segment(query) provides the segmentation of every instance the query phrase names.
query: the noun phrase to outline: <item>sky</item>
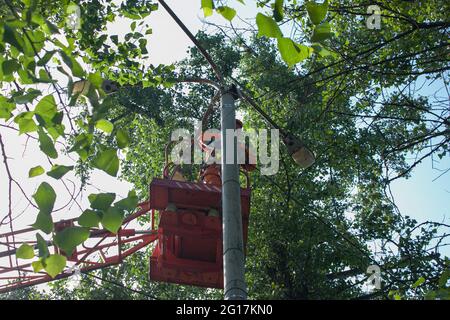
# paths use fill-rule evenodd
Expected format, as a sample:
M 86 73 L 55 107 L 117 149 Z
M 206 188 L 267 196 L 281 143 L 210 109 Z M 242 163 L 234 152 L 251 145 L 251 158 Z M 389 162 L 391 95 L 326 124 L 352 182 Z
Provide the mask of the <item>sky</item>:
M 420 222 L 430 220 L 450 223 L 450 172 L 434 181 L 442 172 L 438 170 L 450 168 L 450 161 L 448 156 L 442 162 L 432 164 L 430 157 L 415 168 L 411 179 L 399 179 L 392 184 L 392 191 L 397 204 L 403 215 L 409 215 Z M 188 38 L 173 21 L 162 7 L 157 12 L 153 12 L 146 20 L 153 29 L 153 34 L 148 38 L 150 56 L 149 63 L 155 64 L 169 64 L 177 61 L 186 56 L 186 51 L 192 44 Z M 6 151 L 9 157 L 11 170 L 15 179 L 21 183 L 26 194 L 31 195 L 42 181 L 48 181 L 46 175 L 29 180 L 28 175 L 29 168 L 42 164 L 47 170 L 51 167 L 39 150 L 36 142 L 23 136 L 18 137 L 16 132 L 5 128 L 0 129 L 6 143 Z M 132 187 L 129 183 L 119 181 L 96 169 L 90 180 L 95 186 L 89 186 L 83 195 L 80 205 L 83 209 L 88 207 L 87 194 L 94 192 L 109 191 L 116 192 L 123 198 Z M 200 0 L 166 0 L 179 17 L 194 34 L 203 27 L 200 6 Z M 26 206 L 26 200 L 15 187 L 13 197 L 14 213 L 24 212 L 15 220 L 16 228 L 25 227 L 34 221 L 34 209 Z M 5 168 L 0 165 L 0 217 L 3 217 L 7 209 L 7 182 Z M 57 193 L 58 197 L 55 208 L 63 207 L 68 200 L 67 192 L 61 182 L 50 180 Z M 123 19 L 112 24 L 108 29 L 110 34 L 117 34 L 123 36 L 128 32 L 130 21 Z M 80 215 L 80 208 L 74 205 L 70 208 L 66 208 L 54 213 L 55 220 Z M 255 17 L 254 6 L 246 7 L 234 0 L 234 6 L 242 17 Z M 72 160 L 62 155 L 56 163 L 70 165 Z M 210 20 L 224 25 L 226 21 L 215 13 Z M 75 185 L 79 185 L 75 176 L 70 172 L 67 177 L 74 181 Z M 1 226 L 0 233 L 8 231 L 6 226 Z M 449 255 L 450 250 L 445 250 L 445 254 Z M 68 188 L 74 187 L 69 183 Z M 433 90 L 433 87 L 424 90 Z

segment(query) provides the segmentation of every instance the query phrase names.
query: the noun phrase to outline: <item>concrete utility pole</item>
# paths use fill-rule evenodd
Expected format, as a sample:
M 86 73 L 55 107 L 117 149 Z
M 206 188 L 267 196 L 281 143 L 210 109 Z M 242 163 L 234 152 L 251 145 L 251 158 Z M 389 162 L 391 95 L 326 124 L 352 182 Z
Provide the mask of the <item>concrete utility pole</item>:
M 239 171 L 239 165 L 237 159 L 237 142 L 234 138 L 232 145 L 228 145 L 227 130 L 232 129 L 233 133 L 236 128 L 235 105 L 235 100 L 237 96 L 236 88 L 232 87 L 222 91 L 221 106 L 221 140 L 222 196 L 223 251 L 224 292 L 225 300 L 247 300 L 247 292 L 244 273 L 245 273 L 245 262 L 240 194 Z M 232 150 L 234 156 L 232 163 L 227 163 L 227 152 L 232 152 L 228 150 Z

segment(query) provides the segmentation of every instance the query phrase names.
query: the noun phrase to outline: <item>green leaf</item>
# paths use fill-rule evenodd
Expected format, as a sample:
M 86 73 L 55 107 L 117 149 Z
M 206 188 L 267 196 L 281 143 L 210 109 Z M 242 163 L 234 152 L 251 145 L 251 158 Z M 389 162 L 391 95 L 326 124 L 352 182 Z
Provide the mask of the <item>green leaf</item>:
M 325 22 L 321 24 L 316 26 L 313 32 L 311 39 L 312 42 L 320 42 L 332 37 L 333 33 L 331 32 L 331 28 L 329 23 L 327 22 Z
M 45 21 L 48 32 L 46 33 L 55 34 L 59 34 L 59 30 L 57 26 L 56 26 L 52 23 L 49 21 L 47 20 Z
M 424 277 L 420 277 L 412 286 L 413 289 L 418 287 L 424 283 L 425 282 L 425 278 Z
M 306 3 L 306 7 L 309 17 L 314 24 L 317 25 L 321 23 L 325 18 L 327 14 L 328 10 L 328 2 L 329 1 L 325 0 L 324 3 L 320 4 L 310 1 Z
M 62 135 L 63 137 L 64 133 L 65 126 L 63 125 L 56 124 L 52 127 L 48 127 L 47 130 L 51 137 L 52 137 L 55 142 L 57 138 Z
M 89 194 L 88 199 L 91 205 L 91 208 L 104 211 L 108 209 L 114 201 L 116 197 L 116 193 L 101 193 L 97 194 Z
M 53 221 L 51 215 L 48 213 L 40 211 L 37 216 L 37 218 L 35 222 L 32 226 L 33 228 L 38 229 L 42 231 L 47 234 L 49 234 L 53 231 L 54 227 Z
M 44 263 L 40 260 L 36 261 L 35 261 L 31 263 L 32 267 L 34 272 L 38 272 L 42 270 L 43 268 L 44 270 Z
M 440 275 L 438 283 L 440 288 L 442 288 L 446 287 L 447 282 L 450 277 L 450 269 L 447 268 L 446 270 L 442 272 L 441 277 Z
M 49 256 L 50 254 L 48 248 L 47 243 L 42 236 L 38 233 L 37 232 L 36 236 L 39 255 L 40 258 L 45 258 Z
M 88 79 L 90 83 L 94 85 L 97 89 L 100 89 L 102 87 L 103 79 L 101 76 L 100 72 L 95 72 L 97 73 L 93 73 L 89 74 Z
M 282 33 L 279 27 L 273 18 L 266 16 L 262 13 L 258 13 L 256 17 L 256 23 L 258 27 L 258 35 L 259 37 L 264 36 L 271 38 L 277 38 L 282 37 Z
M 37 62 L 37 66 L 45 66 L 52 57 L 56 51 L 54 50 L 46 52 L 44 56 Z
M 101 219 L 99 215 L 96 211 L 88 209 L 81 214 L 81 215 L 78 219 L 78 224 L 81 226 L 89 228 L 93 228 L 98 227 L 99 223 L 100 223 Z
M 278 38 L 277 42 L 279 51 L 280 51 L 282 59 L 290 66 L 294 65 L 300 62 L 309 57 L 312 51 L 309 47 L 303 45 L 297 44 L 289 38 Z
M 213 5 L 213 0 L 201 0 L 201 7 L 203 10 L 204 16 L 207 17 L 212 15 L 213 13 L 214 3 Z
M 57 233 L 54 237 L 54 241 L 55 245 L 59 247 L 67 256 L 71 256 L 75 248 L 79 245 L 86 241 L 89 237 L 90 233 L 87 228 L 79 227 L 68 227 Z
M 69 57 L 64 51 L 60 50 L 59 52 L 64 62 L 71 70 L 73 75 L 77 77 L 82 78 L 84 77 L 84 72 L 81 66 L 76 60 L 75 58 L 71 56 Z
M 100 130 L 101 130 L 106 133 L 110 133 L 113 131 L 114 127 L 114 125 L 109 121 L 105 119 L 101 119 L 96 122 L 95 127 Z
M 129 138 L 128 134 L 125 130 L 121 129 L 119 129 L 116 133 L 116 138 L 117 144 L 120 149 L 122 149 L 128 146 L 129 142 Z
M 32 168 L 29 170 L 29 178 L 35 177 L 41 175 L 45 172 L 44 168 L 41 166 L 37 166 Z
M 123 220 L 123 212 L 117 208 L 113 207 L 104 212 L 101 222 L 102 226 L 109 231 L 115 234 L 120 228 L 122 224 Z
M 314 44 L 311 46 L 314 50 L 314 52 L 315 52 L 321 57 L 326 57 L 332 55 L 333 55 L 333 53 L 322 46 L 318 44 Z
M 275 21 L 279 22 L 282 21 L 282 20 L 284 16 L 284 10 L 283 6 L 284 0 L 275 0 L 273 16 L 275 20 Z
M 18 71 L 20 67 L 20 64 L 15 60 L 5 60 L 2 64 L 2 69 L 5 76 L 10 75 L 14 72 Z
M 52 79 L 51 78 L 49 74 L 45 69 L 40 69 L 39 72 L 39 78 L 35 80 L 40 83 L 56 83 L 56 81 Z
M 38 130 L 38 128 L 36 124 L 33 119 L 32 119 L 23 118 L 18 121 L 19 129 L 19 135 L 26 133 L 34 132 Z
M 95 167 L 103 171 L 112 176 L 117 176 L 117 175 L 119 168 L 119 160 L 117 156 L 117 151 L 114 149 L 108 149 L 106 150 L 98 153 L 95 158 L 93 162 L 94 167 Z
M 24 104 L 32 102 L 32 101 L 40 95 L 41 95 L 41 91 L 33 89 L 29 89 L 25 94 L 21 93 L 18 93 L 13 96 L 14 101 L 18 104 Z
M 38 128 L 39 144 L 40 150 L 45 153 L 45 154 L 51 158 L 55 159 L 59 156 L 54 146 L 54 143 L 50 137 L 40 128 Z
M 118 35 L 114 35 L 110 36 L 111 41 L 115 44 L 118 45 Z
M 135 210 L 138 203 L 138 197 L 137 197 L 135 192 L 134 191 L 130 191 L 128 194 L 127 198 L 125 198 L 119 201 L 114 204 L 114 207 L 121 209 L 122 210 L 131 211 Z
M 216 11 L 220 14 L 226 19 L 230 21 L 232 21 L 236 14 L 236 10 L 227 6 L 221 6 L 216 9 Z
M 53 188 L 46 182 L 42 182 L 33 196 L 40 211 L 44 213 L 50 214 L 53 209 L 56 198 L 56 194 Z
M 73 170 L 74 166 L 55 165 L 53 165 L 51 171 L 47 172 L 47 175 L 55 179 L 59 179 L 61 178 L 67 173 L 72 170 Z
M 34 112 L 44 118 L 52 119 L 55 115 L 57 112 L 57 106 L 53 95 L 47 95 L 39 101 L 39 102 L 36 106 Z
M 15 47 L 15 48 L 21 52 L 25 52 L 21 43 L 20 37 L 15 30 L 5 23 L 5 24 L 2 25 L 4 26 L 3 41 L 4 41 L 10 44 Z
M 81 149 L 88 147 L 92 143 L 93 135 L 91 134 L 82 133 L 75 137 L 75 139 L 74 143 L 72 147 L 68 152 L 71 152 L 78 151 Z
M 46 258 L 45 261 L 45 271 L 53 278 L 59 274 L 63 271 L 66 265 L 67 260 L 66 257 L 58 254 L 53 254 Z
M 8 101 L 4 96 L 0 95 L 0 118 L 7 120 L 8 120 L 13 116 L 12 112 L 16 107 L 16 105 L 15 104 Z M 1 74 L 0 76 L 1 78 Z
M 16 254 L 17 258 L 22 259 L 30 259 L 34 258 L 34 248 L 29 245 L 25 243 L 24 243 L 17 249 Z

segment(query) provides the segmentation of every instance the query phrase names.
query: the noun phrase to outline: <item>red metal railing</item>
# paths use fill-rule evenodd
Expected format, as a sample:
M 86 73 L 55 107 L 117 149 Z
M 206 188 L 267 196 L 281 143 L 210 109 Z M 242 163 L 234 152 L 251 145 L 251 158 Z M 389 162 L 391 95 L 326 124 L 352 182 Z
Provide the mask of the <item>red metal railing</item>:
M 0 234 L 0 248 L 6 247 L 6 250 L 0 252 L 0 293 L 8 292 L 12 290 L 45 283 L 54 280 L 66 278 L 72 276 L 76 269 L 82 273 L 119 264 L 126 258 L 137 251 L 142 249 L 157 240 L 157 232 L 154 227 L 154 211 L 150 209 L 149 201 L 139 204 L 140 210 L 133 214 L 125 218 L 121 229 L 115 234 L 103 229 L 92 229 L 89 239 L 82 245 L 78 247 L 74 255 L 68 258 L 68 264 L 65 270 L 60 274 L 53 278 L 43 271 L 38 272 L 34 272 L 30 262 L 25 262 L 15 259 L 16 250 L 23 242 L 32 245 L 36 245 L 36 241 L 30 239 L 35 239 L 36 230 L 32 228 L 28 228 L 11 232 Z M 151 212 L 151 227 L 147 230 L 137 230 L 132 228 L 128 228 L 128 225 L 133 223 L 138 218 Z M 71 223 L 75 222 L 75 219 L 56 222 L 54 225 Z M 48 242 L 50 252 L 54 253 L 57 249 Z M 19 235 L 26 240 L 21 241 L 17 239 Z M 14 237 L 15 241 L 11 241 Z

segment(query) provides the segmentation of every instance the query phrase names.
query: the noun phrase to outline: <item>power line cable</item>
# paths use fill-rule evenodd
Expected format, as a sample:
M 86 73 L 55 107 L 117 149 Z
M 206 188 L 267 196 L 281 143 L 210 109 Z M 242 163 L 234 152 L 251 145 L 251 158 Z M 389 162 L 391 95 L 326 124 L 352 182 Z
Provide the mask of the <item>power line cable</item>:
M 90 273 L 83 273 L 83 274 L 96 279 L 102 281 L 112 284 L 116 286 L 133 292 L 144 296 L 153 300 L 161 300 L 155 296 L 151 295 L 147 293 L 136 289 L 130 288 L 118 282 L 113 281 Z

